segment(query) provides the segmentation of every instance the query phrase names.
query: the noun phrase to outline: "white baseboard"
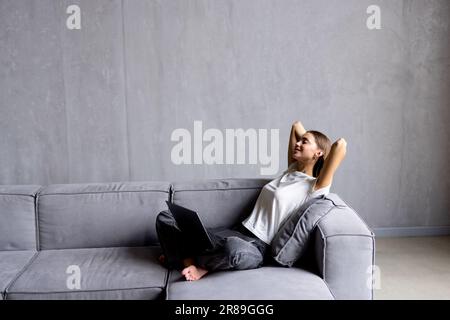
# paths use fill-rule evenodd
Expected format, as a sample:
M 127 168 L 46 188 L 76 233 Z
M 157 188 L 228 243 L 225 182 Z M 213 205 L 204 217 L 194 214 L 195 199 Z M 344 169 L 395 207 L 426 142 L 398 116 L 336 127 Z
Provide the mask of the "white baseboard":
M 418 227 L 391 227 L 371 228 L 374 232 L 376 237 L 404 237 L 427 236 L 441 236 L 450 235 L 450 226 L 422 226 Z

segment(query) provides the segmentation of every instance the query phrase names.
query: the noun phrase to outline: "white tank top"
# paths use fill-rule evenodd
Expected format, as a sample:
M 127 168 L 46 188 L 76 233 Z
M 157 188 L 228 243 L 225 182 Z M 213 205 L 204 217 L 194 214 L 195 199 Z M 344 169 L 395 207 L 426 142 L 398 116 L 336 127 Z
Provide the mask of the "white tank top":
M 241 223 L 256 236 L 267 244 L 270 244 L 277 232 L 279 227 L 290 214 L 294 212 L 304 203 L 311 198 L 324 194 L 329 194 L 331 185 L 327 186 L 312 192 L 316 182 L 316 178 L 296 170 L 297 162 L 293 162 L 286 171 L 263 187 L 257 200 L 254 208 L 249 217 Z

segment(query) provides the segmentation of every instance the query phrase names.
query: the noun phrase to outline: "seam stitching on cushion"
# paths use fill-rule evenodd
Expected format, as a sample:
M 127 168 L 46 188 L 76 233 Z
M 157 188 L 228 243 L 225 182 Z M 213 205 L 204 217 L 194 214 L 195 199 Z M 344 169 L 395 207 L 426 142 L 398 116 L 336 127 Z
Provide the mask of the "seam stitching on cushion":
M 322 250 L 323 257 L 322 258 L 322 276 L 325 280 L 325 255 L 326 253 L 324 248 Z M 320 225 L 317 226 L 317 227 L 320 232 L 323 244 L 324 247 L 326 244 L 325 239 L 325 237 L 320 227 Z
M 40 233 L 39 214 L 39 192 L 36 196 L 35 201 L 35 220 L 36 236 L 35 234 L 36 240 L 36 248 L 39 252 L 40 248 Z
M 261 189 L 265 186 L 262 186 L 258 187 L 251 187 L 233 188 L 223 188 L 205 189 L 188 189 L 178 190 L 174 189 L 174 193 L 180 192 L 199 191 L 221 191 L 238 190 L 257 189 Z
M 35 218 L 36 238 L 36 247 L 37 251 L 40 251 L 40 232 L 39 213 L 39 201 L 40 193 L 44 188 L 44 186 L 41 186 L 36 193 L 35 202 Z
M 326 279 L 326 255 L 327 239 L 324 235 L 319 225 L 317 227 L 319 230 L 320 231 L 323 242 L 323 257 L 322 261 L 323 265 L 323 279 L 325 283 L 326 284 L 335 300 L 337 300 L 337 299 L 331 288 L 328 284 L 327 280 Z
M 0 196 L 22 196 L 33 197 L 37 194 L 35 193 L 31 194 L 27 194 L 13 193 L 0 193 Z
M 5 288 L 4 295 L 5 301 L 9 293 L 9 290 L 14 284 L 17 280 L 26 270 L 32 263 L 36 258 L 39 252 L 35 252 L 33 256 L 31 258 L 19 272 L 11 281 Z
M 142 287 L 122 288 L 107 289 L 87 290 L 77 290 L 61 291 L 35 292 L 25 292 L 19 291 L 15 292 L 11 292 L 11 294 L 45 294 L 43 295 L 54 294 L 80 293 L 99 292 L 104 292 L 117 291 L 138 290 L 153 289 L 157 288 L 164 289 L 164 287 L 160 286 L 151 286 L 147 287 Z
M 88 192 L 80 192 L 60 193 L 46 193 L 40 194 L 41 198 L 42 196 L 55 195 L 74 195 L 93 194 L 98 194 L 117 193 L 135 193 L 154 192 L 158 192 L 167 193 L 170 191 L 168 190 L 132 190 L 128 191 L 108 191 Z
M 350 234 L 337 234 L 324 236 L 327 238 L 333 237 L 346 236 L 353 236 L 364 237 L 373 238 L 373 236 L 371 235 L 358 234 L 354 234 L 348 233 Z
M 339 207 L 345 207 L 348 205 L 335 193 L 331 193 L 331 192 L 325 196 L 326 199 L 332 202 L 334 206 Z M 340 200 L 345 204 L 340 204 L 336 203 L 339 202 L 334 200 L 333 201 L 331 194 L 336 196 L 339 200 Z
M 51 251 L 70 250 L 83 250 L 96 249 L 100 249 L 127 248 L 156 248 L 160 247 L 159 244 L 155 244 L 151 245 L 139 245 L 133 246 L 129 245 L 125 246 L 110 246 L 104 247 L 106 246 L 98 247 L 86 247 L 62 248 L 56 248 L 46 249 L 38 250 L 41 251 Z

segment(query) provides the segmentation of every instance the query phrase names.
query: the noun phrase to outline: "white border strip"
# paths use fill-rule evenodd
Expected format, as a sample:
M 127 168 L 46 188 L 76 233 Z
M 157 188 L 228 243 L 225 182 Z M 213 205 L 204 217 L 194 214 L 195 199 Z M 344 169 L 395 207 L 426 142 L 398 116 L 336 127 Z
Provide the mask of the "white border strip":
M 450 235 L 450 226 L 421 226 L 419 227 L 396 227 L 374 228 L 371 229 L 374 231 L 376 237 L 404 237 L 427 236 L 443 236 Z

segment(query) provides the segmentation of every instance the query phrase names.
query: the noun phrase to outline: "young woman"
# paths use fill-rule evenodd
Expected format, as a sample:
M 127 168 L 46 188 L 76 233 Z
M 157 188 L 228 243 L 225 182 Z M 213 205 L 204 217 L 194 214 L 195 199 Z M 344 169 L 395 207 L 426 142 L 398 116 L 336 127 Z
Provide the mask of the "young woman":
M 288 151 L 288 169 L 281 175 L 264 186 L 249 217 L 229 231 L 219 232 L 207 230 L 222 240 L 218 246 L 210 251 L 194 255 L 189 245 L 182 245 L 188 243 L 188 239 L 184 239 L 172 216 L 166 211 L 159 214 L 156 223 L 156 228 L 164 254 L 160 256 L 160 261 L 167 266 L 179 269 L 188 281 L 198 280 L 210 271 L 221 270 L 237 270 L 258 268 L 262 265 L 269 252 L 268 248 L 273 238 L 284 221 L 293 212 L 309 199 L 329 193 L 334 174 L 346 153 L 346 142 L 342 137 L 332 144 L 328 137 L 320 132 L 312 130 L 307 132 L 301 122 L 297 120 L 292 126 L 290 135 Z

